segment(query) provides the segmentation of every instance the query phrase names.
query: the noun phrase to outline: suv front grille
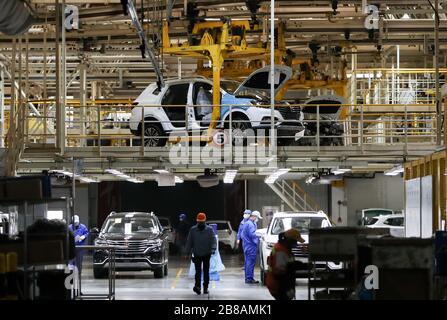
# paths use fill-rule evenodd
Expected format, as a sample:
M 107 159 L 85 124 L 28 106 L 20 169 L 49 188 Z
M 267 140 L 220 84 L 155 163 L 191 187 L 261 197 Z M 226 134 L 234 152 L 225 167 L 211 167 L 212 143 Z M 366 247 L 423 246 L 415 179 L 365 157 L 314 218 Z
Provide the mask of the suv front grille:
M 307 257 L 308 255 L 308 244 L 298 244 L 296 247 L 292 248 L 292 253 L 294 256 L 295 257 Z
M 112 246 L 124 246 L 128 248 L 124 249 L 116 249 L 115 252 L 118 255 L 128 255 L 143 254 L 146 249 L 147 249 L 149 245 L 147 241 L 143 240 L 108 240 L 108 244 Z
M 277 107 L 277 109 L 285 120 L 299 120 L 300 118 L 300 107 L 292 107 L 280 106 L 282 107 Z

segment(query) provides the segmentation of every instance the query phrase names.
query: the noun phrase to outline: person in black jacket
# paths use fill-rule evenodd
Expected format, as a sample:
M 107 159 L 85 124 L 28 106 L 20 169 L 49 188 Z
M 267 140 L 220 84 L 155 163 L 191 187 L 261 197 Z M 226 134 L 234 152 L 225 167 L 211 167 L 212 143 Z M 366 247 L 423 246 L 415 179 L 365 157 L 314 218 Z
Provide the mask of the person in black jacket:
M 210 260 L 211 256 L 215 251 L 217 247 L 216 237 L 215 236 L 212 228 L 206 224 L 206 215 L 203 213 L 199 213 L 196 218 L 197 224 L 196 226 L 192 227 L 188 235 L 186 246 L 186 253 L 187 257 L 191 257 L 191 251 L 193 255 L 192 260 L 195 267 L 195 284 L 193 291 L 199 295 L 201 294 L 201 286 L 200 286 L 202 270 L 202 264 L 203 266 L 203 293 L 208 295 L 209 278 Z
M 176 248 L 180 254 L 184 254 L 184 251 L 187 238 L 190 228 L 190 226 L 186 218 L 186 214 L 183 213 L 179 215 L 179 221 L 175 229 L 175 240 Z

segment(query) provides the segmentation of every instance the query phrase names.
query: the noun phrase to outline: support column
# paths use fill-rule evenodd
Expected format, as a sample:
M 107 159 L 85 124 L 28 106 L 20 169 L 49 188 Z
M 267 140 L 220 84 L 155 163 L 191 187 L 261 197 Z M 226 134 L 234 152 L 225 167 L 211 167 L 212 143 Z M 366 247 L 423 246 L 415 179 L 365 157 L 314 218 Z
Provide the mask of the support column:
M 0 64 L 0 146 L 2 149 L 5 145 L 4 144 L 4 136 L 5 132 L 4 121 L 4 66 Z
M 426 165 L 429 164 L 431 165 L 431 172 L 425 175 L 431 175 L 432 177 L 432 218 L 433 230 L 438 230 L 440 226 L 440 203 L 439 201 L 441 197 L 440 190 L 440 174 L 438 165 L 439 165 L 438 159 L 430 159 Z
M 216 48 L 210 51 L 210 55 L 212 63 L 213 73 L 213 106 L 212 117 L 210 125 L 208 131 L 208 138 L 210 139 L 212 135 L 212 131 L 216 128 L 217 122 L 220 118 L 220 89 L 221 67 L 224 60 L 220 48 Z
M 87 67 L 84 63 L 79 66 L 80 88 L 80 121 L 81 119 L 80 126 L 80 132 L 82 136 L 86 136 L 86 115 L 87 93 Z M 81 146 L 85 146 L 86 144 L 86 139 L 82 138 L 80 142 L 81 142 Z
M 55 45 L 56 59 L 55 63 L 56 71 L 56 147 L 60 150 L 60 154 L 63 155 L 65 151 L 65 107 L 62 96 L 65 91 L 65 81 L 62 79 L 66 77 L 64 76 L 61 67 L 61 49 L 60 40 L 63 21 L 62 9 L 60 3 L 59 5 L 59 0 L 55 0 L 56 2 L 56 30 Z
M 439 196 L 440 216 L 440 223 L 439 225 L 441 229 L 443 226 L 445 231 L 446 229 L 447 218 L 446 211 L 446 191 L 447 193 L 446 184 L 446 179 L 447 181 L 446 172 L 446 162 L 445 153 L 444 156 L 439 159 L 439 175 L 440 179 L 439 184 L 439 190 L 440 198 Z
M 270 143 L 269 142 L 270 150 L 270 158 L 276 156 L 276 141 L 274 125 L 275 113 L 274 107 L 275 103 L 275 35 L 274 31 L 275 23 L 275 0 L 271 0 L 270 5 L 270 67 L 271 65 L 270 72 L 270 95 L 271 113 Z
M 436 142 L 437 146 L 442 144 L 441 138 L 442 138 L 441 134 L 442 120 L 441 115 L 442 109 L 441 105 L 440 84 L 439 79 L 440 75 L 439 68 L 439 25 L 440 22 L 438 13 L 439 7 L 439 0 L 435 0 L 434 3 L 435 10 L 434 29 L 434 47 L 435 83 L 436 110 Z

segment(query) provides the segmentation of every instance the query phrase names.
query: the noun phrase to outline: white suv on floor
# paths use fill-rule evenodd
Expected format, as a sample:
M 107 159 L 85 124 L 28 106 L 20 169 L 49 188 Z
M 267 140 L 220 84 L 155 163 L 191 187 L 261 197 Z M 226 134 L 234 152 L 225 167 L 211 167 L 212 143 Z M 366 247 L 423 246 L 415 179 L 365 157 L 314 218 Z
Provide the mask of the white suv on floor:
M 302 238 L 306 241 L 303 243 L 299 243 L 292 251 L 296 261 L 301 261 L 303 264 L 303 269 L 297 271 L 297 275 L 307 275 L 308 267 L 309 228 L 322 228 L 331 227 L 332 225 L 327 215 L 323 211 L 315 212 L 309 211 L 311 212 L 278 212 L 273 215 L 272 219 L 267 228 L 258 230 L 256 235 L 260 236 L 260 241 L 259 246 L 260 256 L 261 282 L 265 284 L 265 273 L 268 271 L 267 258 L 270 254 L 273 247 L 278 241 L 278 235 L 282 232 L 286 231 L 292 228 L 296 228 L 300 231 Z M 328 265 L 331 269 L 339 269 L 341 265 L 329 262 Z
M 394 237 L 405 237 L 404 226 L 404 214 L 391 214 L 389 215 L 382 215 L 370 218 L 367 223 L 365 227 L 372 228 L 388 228 L 390 231 L 390 235 Z
M 237 245 L 236 243 L 237 239 L 237 232 L 234 231 L 232 227 L 230 222 L 226 220 L 211 220 L 207 221 L 208 225 L 212 224 L 216 224 L 217 226 L 217 231 L 220 244 L 221 243 L 227 246 L 233 250 L 233 251 L 236 249 Z
M 155 83 L 148 86 L 135 101 L 138 105 L 133 108 L 129 124 L 131 132 L 137 136 L 141 136 L 143 117 L 144 119 L 144 127 L 145 145 L 151 147 L 164 146 L 170 133 L 174 132 L 197 131 L 207 130 L 211 120 L 212 106 L 212 82 L 205 78 L 200 78 L 168 80 L 163 88 L 159 89 Z M 270 84 L 268 83 L 270 67 L 266 67 L 258 70 L 253 73 L 233 92 L 225 86 L 225 81 L 222 81 L 221 90 L 221 108 L 219 128 L 224 128 L 230 118 L 230 105 L 232 116 L 232 129 L 242 133 L 247 129 L 270 128 L 271 108 L 262 107 L 265 103 L 265 98 L 268 97 Z M 295 137 L 290 140 L 297 140 L 304 135 L 304 128 L 301 122 L 303 118 L 302 112 L 286 106 L 274 111 L 275 123 L 279 136 Z M 277 93 L 292 76 L 292 69 L 286 66 L 277 65 L 274 72 L 278 81 L 274 85 Z

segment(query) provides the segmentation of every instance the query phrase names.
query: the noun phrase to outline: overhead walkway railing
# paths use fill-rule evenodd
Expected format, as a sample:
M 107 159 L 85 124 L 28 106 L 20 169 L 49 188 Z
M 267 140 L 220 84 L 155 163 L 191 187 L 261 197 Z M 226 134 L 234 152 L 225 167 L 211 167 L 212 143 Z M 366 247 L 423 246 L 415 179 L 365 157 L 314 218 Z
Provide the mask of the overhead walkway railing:
M 351 73 L 349 88 L 351 88 L 350 93 L 350 103 L 369 104 L 384 104 L 388 105 L 405 104 L 434 104 L 436 99 L 435 92 L 435 68 L 412 69 L 382 68 L 366 68 L 364 69 L 357 69 Z M 447 68 L 441 68 L 440 72 L 444 77 L 439 78 L 441 87 L 445 82 L 445 76 L 447 74 Z M 409 108 L 408 111 L 414 111 Z
M 190 148 L 193 141 L 203 146 L 210 142 L 216 145 L 241 143 L 243 147 L 255 144 L 269 145 L 269 131 L 271 127 L 270 108 L 247 110 L 247 106 L 227 106 L 228 116 L 219 122 L 216 136 L 208 136 L 206 131 L 209 123 L 211 106 L 188 106 L 180 105 L 146 106 L 133 109 L 135 105 L 123 104 L 67 105 L 65 119 L 66 147 L 86 148 L 101 155 L 111 152 L 127 152 L 129 147 L 142 156 L 148 155 L 151 150 L 164 150 L 174 144 L 183 143 L 184 148 Z M 276 106 L 277 111 L 274 126 L 278 138 L 276 142 L 278 146 L 296 150 L 312 147 L 317 153 L 323 146 L 341 150 L 347 147 L 357 147 L 361 149 L 370 146 L 397 146 L 404 151 L 411 145 L 435 144 L 436 128 L 434 105 L 421 105 L 413 104 L 390 105 L 387 112 L 383 111 L 384 105 L 344 105 L 349 111 L 343 119 L 334 114 L 328 105 L 282 105 Z M 24 130 L 25 151 L 47 149 L 55 145 L 56 119 L 54 110 L 47 108 L 51 111 L 45 115 L 27 114 L 23 122 Z M 150 109 L 153 115 L 148 115 Z M 156 119 L 155 114 L 161 118 Z

